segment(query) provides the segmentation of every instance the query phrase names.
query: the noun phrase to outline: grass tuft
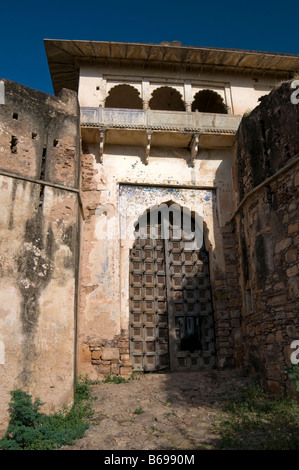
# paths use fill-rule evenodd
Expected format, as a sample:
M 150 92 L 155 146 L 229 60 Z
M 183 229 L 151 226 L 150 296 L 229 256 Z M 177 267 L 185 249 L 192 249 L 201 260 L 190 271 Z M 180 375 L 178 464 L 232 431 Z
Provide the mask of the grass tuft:
M 220 448 L 224 449 L 257 450 L 299 450 L 299 406 L 295 398 L 272 399 L 268 396 L 258 387 L 253 386 L 243 391 L 238 399 L 233 402 L 226 405 L 223 410 L 224 413 L 217 424 L 216 427 L 221 436 L 220 443 Z

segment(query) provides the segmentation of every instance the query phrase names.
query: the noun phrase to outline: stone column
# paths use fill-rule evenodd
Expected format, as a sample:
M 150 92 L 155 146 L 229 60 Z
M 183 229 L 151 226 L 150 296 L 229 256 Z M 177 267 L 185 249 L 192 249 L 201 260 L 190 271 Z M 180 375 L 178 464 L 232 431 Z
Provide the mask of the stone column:
M 191 112 L 192 104 L 192 89 L 191 82 L 185 82 L 184 85 L 184 95 L 185 109 L 187 112 Z
M 225 101 L 227 106 L 227 110 L 228 114 L 233 114 L 233 108 L 232 104 L 231 95 L 230 85 L 225 85 Z
M 143 109 L 147 109 L 149 108 L 150 94 L 150 85 L 148 80 L 142 80 L 141 95 L 141 97 L 143 101 Z

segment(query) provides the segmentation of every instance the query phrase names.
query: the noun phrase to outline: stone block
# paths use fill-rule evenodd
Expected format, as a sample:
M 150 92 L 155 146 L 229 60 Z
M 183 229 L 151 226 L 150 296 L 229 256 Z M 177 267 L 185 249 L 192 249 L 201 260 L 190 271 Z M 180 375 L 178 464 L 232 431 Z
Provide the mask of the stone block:
M 293 201 L 289 206 L 289 212 L 292 212 L 297 210 L 297 206 Z
M 240 318 L 240 310 L 236 309 L 231 309 L 230 314 L 231 318 Z
M 288 227 L 288 234 L 290 234 L 295 233 L 299 231 L 299 223 L 292 223 L 294 224 L 290 224 Z
M 81 358 L 83 361 L 90 362 L 91 358 L 91 352 L 89 348 L 83 348 L 81 352 Z
M 281 343 L 283 339 L 282 333 L 281 330 L 277 330 L 275 334 L 275 338 L 276 342 Z
M 129 348 L 119 348 L 119 351 L 120 355 L 123 354 L 129 354 Z
M 299 276 L 295 276 L 290 278 L 289 279 L 287 284 L 288 294 L 289 298 L 295 301 L 298 300 L 299 296 Z
M 278 308 L 277 311 L 275 315 L 275 320 L 277 321 L 281 320 L 285 321 L 286 315 L 285 311 L 280 309 L 284 307 L 284 305 L 282 305 L 279 310 Z
M 91 358 L 92 360 L 96 360 L 100 359 L 102 351 L 100 350 L 93 350 L 91 353 Z
M 274 335 L 272 334 L 268 334 L 267 337 L 267 344 L 271 344 L 274 343 Z
M 237 298 L 231 299 L 229 301 L 229 305 L 231 308 L 235 308 L 239 307 L 240 303 L 240 300 L 238 296 Z
M 283 294 L 274 296 L 270 299 L 269 298 L 268 304 L 271 306 L 275 306 L 284 305 L 286 303 L 287 297 L 286 299 L 286 294 Z
M 287 325 L 286 328 L 287 335 L 292 339 L 299 339 L 299 327 L 297 330 L 296 326 L 292 325 Z
M 122 362 L 125 361 L 130 361 L 130 355 L 126 353 L 125 354 L 121 354 L 120 359 Z
M 285 258 L 287 262 L 287 263 L 291 263 L 297 260 L 297 249 L 293 249 L 288 251 L 285 253 Z
M 119 361 L 119 349 L 117 348 L 106 348 L 108 349 L 103 349 L 101 356 L 102 360 L 105 361 L 109 360 L 110 361 Z
M 119 364 L 113 363 L 112 363 L 110 367 L 111 374 L 116 375 L 118 375 L 120 371 L 120 367 Z
M 274 251 L 276 252 L 274 253 L 279 253 L 290 247 L 292 243 L 292 238 L 284 238 L 286 239 L 282 239 L 280 242 L 276 243 Z
M 286 273 L 288 277 L 292 277 L 297 275 L 298 273 L 298 267 L 299 266 L 295 265 L 291 267 L 286 270 Z
M 216 309 L 218 309 L 225 310 L 227 307 L 227 302 L 225 301 L 216 301 L 215 304 Z
M 127 376 L 132 374 L 132 367 L 128 366 L 121 366 L 120 368 L 120 372 L 121 376 Z
M 230 335 L 230 331 L 226 330 L 220 330 L 222 329 L 218 330 L 218 334 L 219 338 L 222 337 L 226 337 Z
M 230 327 L 230 322 L 228 321 L 219 321 L 218 323 L 218 327 L 221 329 L 225 329 Z
M 111 373 L 111 370 L 110 365 L 106 365 L 100 364 L 102 365 L 97 366 L 97 370 L 99 374 L 107 374 L 107 375 Z

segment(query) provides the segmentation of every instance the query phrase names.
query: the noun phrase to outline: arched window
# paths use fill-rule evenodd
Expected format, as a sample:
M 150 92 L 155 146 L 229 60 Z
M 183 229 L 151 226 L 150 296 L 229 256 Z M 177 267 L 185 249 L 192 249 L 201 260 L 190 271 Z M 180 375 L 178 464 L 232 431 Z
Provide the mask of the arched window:
M 185 106 L 180 93 L 175 89 L 171 87 L 165 86 L 157 89 L 152 93 L 152 97 L 149 103 L 150 109 L 155 110 L 160 110 L 181 111 L 185 111 Z
M 227 107 L 222 98 L 218 93 L 209 89 L 199 91 L 195 96 L 192 105 L 192 111 L 196 110 L 200 112 L 215 113 L 227 114 Z
M 132 86 L 125 84 L 117 85 L 111 89 L 106 100 L 105 105 L 106 108 L 116 108 L 137 109 L 143 109 L 143 103 L 141 98 L 140 98 L 138 90 Z

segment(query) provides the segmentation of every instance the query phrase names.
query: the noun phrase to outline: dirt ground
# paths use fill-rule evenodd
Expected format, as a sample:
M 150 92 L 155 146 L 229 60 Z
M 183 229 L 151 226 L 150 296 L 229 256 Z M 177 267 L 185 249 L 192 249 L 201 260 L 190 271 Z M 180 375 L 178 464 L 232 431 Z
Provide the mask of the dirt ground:
M 240 371 L 232 370 L 219 371 L 213 370 L 196 372 L 144 374 L 126 383 L 103 383 L 93 386 L 93 393 L 96 399 L 93 403 L 94 415 L 91 426 L 86 432 L 84 437 L 77 441 L 75 445 L 62 448 L 66 450 L 188 450 L 217 449 L 217 442 L 219 438 L 213 425 L 222 413 L 222 407 L 226 400 L 236 397 L 239 390 L 247 385 L 249 380 Z

